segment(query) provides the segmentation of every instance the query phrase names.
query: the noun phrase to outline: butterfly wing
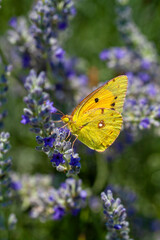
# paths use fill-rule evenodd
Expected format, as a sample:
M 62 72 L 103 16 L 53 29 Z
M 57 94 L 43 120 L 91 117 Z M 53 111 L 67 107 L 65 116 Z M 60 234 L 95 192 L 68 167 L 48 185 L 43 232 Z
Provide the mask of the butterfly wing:
M 117 112 L 114 110 L 102 108 L 98 108 L 100 109 L 93 109 L 84 114 L 82 119 L 76 123 L 77 127 L 81 130 L 77 131 L 78 139 L 90 148 L 100 152 L 102 152 L 112 144 L 118 136 L 119 135 L 123 120 L 121 114 Z
M 117 111 L 117 112 L 121 113 L 123 109 L 124 99 L 126 94 L 128 81 L 126 74 L 115 78 L 106 83 L 94 91 L 90 94 L 83 100 L 77 106 L 72 113 L 73 121 L 77 122 L 76 121 L 83 116 L 83 114 L 92 109 L 99 108 L 105 108 Z

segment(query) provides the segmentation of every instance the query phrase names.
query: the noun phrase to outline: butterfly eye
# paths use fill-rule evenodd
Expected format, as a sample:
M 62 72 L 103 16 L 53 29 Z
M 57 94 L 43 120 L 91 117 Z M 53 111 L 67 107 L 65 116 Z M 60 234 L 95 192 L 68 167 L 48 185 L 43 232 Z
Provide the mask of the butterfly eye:
M 98 98 L 95 98 L 95 99 L 96 104 L 99 100 Z

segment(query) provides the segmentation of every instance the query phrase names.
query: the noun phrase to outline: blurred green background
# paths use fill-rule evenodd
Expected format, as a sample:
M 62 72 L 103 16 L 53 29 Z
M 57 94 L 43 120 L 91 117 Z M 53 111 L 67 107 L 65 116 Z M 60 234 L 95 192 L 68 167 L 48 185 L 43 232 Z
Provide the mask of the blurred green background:
M 98 195 L 105 188 L 108 183 L 116 184 L 129 187 L 137 193 L 139 201 L 137 205 L 140 215 L 151 217 L 160 218 L 160 138 L 154 134 L 154 129 L 143 132 L 138 142 L 129 147 L 113 162 L 104 162 L 96 152 L 89 156 L 87 161 L 83 161 L 83 153 L 85 157 L 86 151 L 86 146 L 81 146 L 82 160 L 82 166 L 80 176 L 83 180 L 84 186 L 91 187 L 94 193 Z M 115 1 L 109 0 L 80 0 L 76 2 L 77 8 L 77 14 L 71 22 L 68 36 L 63 44 L 66 51 L 69 55 L 76 56 L 83 59 L 85 73 L 88 73 L 90 68 L 94 67 L 98 68 L 99 78 L 102 81 L 112 78 L 116 74 L 112 69 L 107 69 L 104 63 L 99 60 L 99 54 L 104 48 L 108 48 L 114 46 L 123 46 L 123 42 L 120 38 L 116 26 Z M 94 214 L 86 208 L 78 217 L 68 216 L 60 222 L 51 222 L 43 223 L 29 219 L 24 213 L 23 221 L 19 220 L 17 229 L 15 232 L 14 239 L 36 240 L 67 239 L 91 240 L 96 239 L 100 240 L 105 238 L 105 226 L 100 217 L 100 214 Z M 46 173 L 50 173 L 55 172 L 47 158 L 44 154 L 35 151 L 36 142 L 33 134 L 29 132 L 28 127 L 20 124 L 20 121 L 24 105 L 21 99 L 26 92 L 19 86 L 21 94 L 16 94 L 15 86 L 15 82 L 11 83 L 8 99 L 7 107 L 9 112 L 6 120 L 6 130 L 11 133 L 11 139 L 12 149 L 10 154 L 13 158 L 13 169 L 21 173 L 27 172 L 32 174 L 37 172 Z M 131 0 L 130 2 L 133 12 L 133 18 L 138 27 L 149 40 L 154 42 L 158 52 L 160 52 L 160 0 Z M 12 1 L 14 0 L 2 0 L 2 7 L 0 10 L 0 32 L 1 36 L 5 34 L 8 28 L 8 22 L 11 17 L 27 15 L 34 1 L 30 0 Z M 63 181 L 65 177 L 61 174 L 57 174 L 57 182 Z

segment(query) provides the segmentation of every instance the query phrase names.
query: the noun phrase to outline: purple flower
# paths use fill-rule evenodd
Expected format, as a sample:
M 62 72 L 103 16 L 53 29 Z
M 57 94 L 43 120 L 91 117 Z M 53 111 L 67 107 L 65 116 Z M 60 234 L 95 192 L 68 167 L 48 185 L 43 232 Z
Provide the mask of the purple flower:
M 62 183 L 61 184 L 61 188 L 66 189 L 67 188 L 67 184 L 64 182 Z
M 72 16 L 75 16 L 76 14 L 76 8 L 75 7 L 71 7 L 70 12 Z
M 9 22 L 9 24 L 12 28 L 16 28 L 17 26 L 17 18 L 16 17 L 12 17 Z
M 149 81 L 150 79 L 150 75 L 149 74 L 144 72 L 140 72 L 138 75 L 141 80 L 145 83 Z
M 80 197 L 84 200 L 85 200 L 87 196 L 87 192 L 84 190 L 83 189 L 80 193 Z
M 128 98 L 127 100 L 127 104 L 131 104 L 129 105 L 135 106 L 137 103 L 136 99 L 134 99 Z
M 148 99 L 146 98 L 141 98 L 140 97 L 139 102 L 141 105 L 146 105 L 148 103 Z
M 147 59 L 143 59 L 141 63 L 141 67 L 146 70 L 148 70 L 151 66 L 151 61 L 150 63 Z
M 109 60 L 110 52 L 108 49 L 105 49 L 99 54 L 99 58 L 103 61 L 107 60 L 108 58 Z
M 75 158 L 72 156 L 71 155 L 71 159 L 69 165 L 76 167 L 76 166 L 79 167 L 81 166 L 80 161 L 79 163 L 80 159 L 79 157 Z
M 118 230 L 122 228 L 123 227 L 119 224 L 115 224 L 114 227 L 117 231 Z
M 60 206 L 55 206 L 57 207 L 54 207 L 53 219 L 56 220 L 61 220 L 65 214 L 65 209 Z
M 47 100 L 45 103 L 46 107 L 49 108 L 51 113 L 53 113 L 57 112 L 57 110 L 54 106 L 53 108 L 53 102 L 50 102 L 50 100 Z
M 120 59 L 124 57 L 126 53 L 127 52 L 123 51 L 125 50 L 118 47 L 117 46 L 114 50 L 115 56 L 117 59 Z
M 147 118 L 145 118 L 141 120 L 140 125 L 141 128 L 145 129 L 150 127 L 150 120 Z
M 62 21 L 64 22 L 59 22 L 58 27 L 60 30 L 65 30 L 66 29 L 68 25 L 66 21 Z
M 30 121 L 28 116 L 24 115 L 22 115 L 22 118 L 21 123 L 24 124 L 28 124 Z
M 127 72 L 126 74 L 128 78 L 128 81 L 131 85 L 133 83 L 134 79 L 134 74 L 131 72 Z
M 61 60 L 64 56 L 65 52 L 62 48 L 58 48 L 55 52 L 56 59 L 57 58 Z
M 45 148 L 46 146 L 53 147 L 53 143 L 55 142 L 55 138 L 51 137 L 45 137 L 47 138 L 43 138 Z
M 82 74 L 82 75 L 79 76 L 79 81 L 81 85 L 86 85 L 88 82 L 88 77 L 87 76 Z
M 63 158 L 63 154 L 59 153 L 55 154 L 57 153 L 53 154 L 51 161 L 52 162 L 56 164 L 56 166 L 59 166 L 59 164 L 64 164 L 65 162 L 65 160 Z
M 48 201 L 52 201 L 50 202 L 54 201 L 54 197 L 50 195 L 48 199 L 50 200 Z
M 11 184 L 11 188 L 16 191 L 19 191 L 22 187 L 22 186 L 21 182 L 17 181 L 12 181 Z
M 30 62 L 31 60 L 30 56 L 27 52 L 23 54 L 25 55 L 22 56 L 22 65 L 25 69 L 26 68 L 30 66 Z
M 160 108 L 158 108 L 156 115 L 157 118 L 160 118 Z
M 153 97 L 157 94 L 157 90 L 155 85 L 153 84 L 149 84 L 147 90 L 148 94 L 152 97 Z

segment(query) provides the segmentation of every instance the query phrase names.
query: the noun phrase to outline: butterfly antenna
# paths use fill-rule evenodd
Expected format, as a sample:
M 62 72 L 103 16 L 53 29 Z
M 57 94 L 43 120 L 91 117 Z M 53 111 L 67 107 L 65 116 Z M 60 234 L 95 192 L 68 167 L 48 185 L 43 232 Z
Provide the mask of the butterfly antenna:
M 65 114 L 63 112 L 56 108 L 58 110 L 56 111 L 60 113 L 59 114 L 64 116 Z
M 59 115 L 63 115 L 64 117 L 64 113 L 58 109 L 56 107 L 57 112 L 53 113 Z M 57 121 L 52 121 L 56 123 L 58 122 L 62 122 L 62 120 L 55 120 Z
M 53 114 L 59 115 L 62 115 L 62 113 L 59 113 L 57 112 Z

